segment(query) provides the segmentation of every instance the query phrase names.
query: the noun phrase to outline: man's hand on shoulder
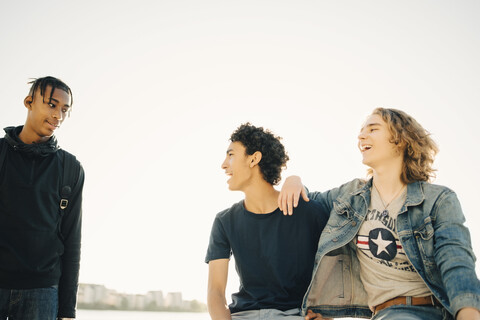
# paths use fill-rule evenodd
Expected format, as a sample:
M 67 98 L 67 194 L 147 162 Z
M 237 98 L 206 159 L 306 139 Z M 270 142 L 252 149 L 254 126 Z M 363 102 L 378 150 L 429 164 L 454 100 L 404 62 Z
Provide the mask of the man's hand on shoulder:
M 307 193 L 301 181 L 300 177 L 296 176 L 291 176 L 286 178 L 279 195 L 278 200 L 278 208 L 282 211 L 284 215 L 293 215 L 293 208 L 297 207 L 300 197 L 301 196 L 307 203 L 309 200 Z

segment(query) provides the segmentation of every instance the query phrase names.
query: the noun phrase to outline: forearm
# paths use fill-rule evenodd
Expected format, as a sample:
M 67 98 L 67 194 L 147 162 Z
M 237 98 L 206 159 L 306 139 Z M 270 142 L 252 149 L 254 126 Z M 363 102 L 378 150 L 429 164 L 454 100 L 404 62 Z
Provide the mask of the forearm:
M 208 309 L 210 316 L 212 320 L 231 320 L 231 314 L 226 302 L 225 296 L 219 292 L 212 292 L 208 294 Z
M 58 296 L 59 304 L 58 315 L 61 317 L 74 318 L 76 313 L 75 310 L 77 294 L 78 285 L 79 265 L 79 260 L 75 261 L 70 261 L 67 263 L 61 263 L 64 265 L 62 273 L 60 280 L 58 291 Z

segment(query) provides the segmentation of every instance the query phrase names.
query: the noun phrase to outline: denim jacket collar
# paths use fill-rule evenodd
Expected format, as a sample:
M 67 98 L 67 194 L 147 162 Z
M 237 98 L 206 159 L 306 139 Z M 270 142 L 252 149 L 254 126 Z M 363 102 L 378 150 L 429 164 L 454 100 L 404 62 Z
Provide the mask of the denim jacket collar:
M 422 186 L 422 182 L 416 181 L 411 183 L 407 184 L 407 195 L 405 203 L 401 210 L 400 214 L 401 213 L 405 212 L 409 206 L 417 206 L 421 204 L 425 199 L 424 192 Z M 373 178 L 371 178 L 365 182 L 365 184 L 352 192 L 351 195 L 360 195 L 364 197 L 369 195 L 373 182 Z

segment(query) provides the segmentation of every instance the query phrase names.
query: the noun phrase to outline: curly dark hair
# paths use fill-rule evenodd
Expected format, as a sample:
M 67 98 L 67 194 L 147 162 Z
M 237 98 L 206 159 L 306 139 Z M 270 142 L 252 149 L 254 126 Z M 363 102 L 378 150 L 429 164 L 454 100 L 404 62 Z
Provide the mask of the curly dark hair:
M 241 142 L 245 148 L 248 155 L 252 155 L 257 151 L 261 152 L 262 156 L 259 165 L 262 174 L 265 180 L 272 185 L 276 185 L 281 179 L 281 174 L 282 168 L 286 167 L 286 163 L 289 159 L 284 147 L 280 141 L 281 137 L 276 136 L 268 130 L 264 130 L 263 127 L 256 127 L 247 122 L 247 123 L 240 125 L 232 134 L 230 138 L 231 142 Z

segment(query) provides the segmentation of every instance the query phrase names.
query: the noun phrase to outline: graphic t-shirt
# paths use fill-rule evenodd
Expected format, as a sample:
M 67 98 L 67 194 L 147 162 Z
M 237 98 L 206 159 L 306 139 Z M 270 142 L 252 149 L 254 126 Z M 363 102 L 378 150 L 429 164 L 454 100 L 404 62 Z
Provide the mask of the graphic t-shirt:
M 256 214 L 248 211 L 244 208 L 243 201 L 235 204 L 230 208 L 217 214 L 212 229 L 207 253 L 205 261 L 220 259 L 229 259 L 233 253 L 236 267 L 240 280 L 239 292 L 232 295 L 232 303 L 229 307 L 232 313 L 249 310 L 270 309 L 286 310 L 300 307 L 303 297 L 311 279 L 319 237 L 328 219 L 328 210 L 322 203 L 312 200 L 305 202 L 301 200 L 294 214 L 286 217 L 279 209 L 267 214 Z
M 384 205 L 376 188 L 372 187 L 371 202 L 365 219 L 356 237 L 357 255 L 359 259 L 361 268 L 360 276 L 368 296 L 368 302 L 370 307 L 376 306 L 386 301 L 399 296 L 408 296 L 421 297 L 431 295 L 430 291 L 408 259 L 398 237 L 396 226 L 396 218 L 406 199 L 406 190 L 387 206 L 388 213 L 384 212 Z

